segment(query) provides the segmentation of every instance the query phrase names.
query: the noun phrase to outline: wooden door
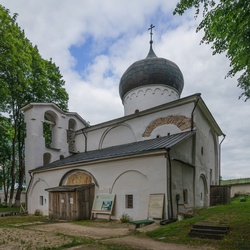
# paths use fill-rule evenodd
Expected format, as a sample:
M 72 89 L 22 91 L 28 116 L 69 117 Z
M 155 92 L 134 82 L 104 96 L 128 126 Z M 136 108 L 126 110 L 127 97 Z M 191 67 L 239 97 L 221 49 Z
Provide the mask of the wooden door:
M 91 215 L 92 205 L 93 207 L 95 189 L 95 185 L 92 185 L 88 187 L 80 192 L 78 192 L 78 219 L 82 220 L 86 220 L 90 219 Z

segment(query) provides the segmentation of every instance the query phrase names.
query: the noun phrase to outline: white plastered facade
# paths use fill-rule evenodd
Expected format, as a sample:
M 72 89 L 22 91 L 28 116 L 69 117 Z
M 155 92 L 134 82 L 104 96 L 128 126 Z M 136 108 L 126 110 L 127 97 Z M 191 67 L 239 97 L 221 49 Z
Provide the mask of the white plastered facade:
M 151 108 L 146 107 L 135 113 L 97 125 L 91 126 L 76 113 L 65 113 L 53 104 L 45 103 L 32 103 L 23 108 L 27 127 L 26 150 L 27 209 L 29 213 L 34 213 L 38 208 L 45 215 L 49 215 L 49 199 L 47 189 L 65 184 L 65 176 L 81 172 L 90 176 L 95 186 L 95 194 L 108 193 L 116 196 L 112 219 L 118 219 L 124 213 L 128 214 L 135 220 L 148 219 L 148 211 L 149 195 L 154 194 L 164 194 L 164 203 L 162 219 L 176 217 L 179 212 L 185 212 L 195 207 L 204 207 L 209 206 L 209 186 L 219 184 L 220 162 L 219 136 L 223 135 L 220 129 L 199 94 L 155 105 Z M 192 136 L 168 149 L 160 149 L 155 151 L 107 159 L 84 162 L 80 162 L 48 168 L 41 168 L 45 163 L 49 163 L 62 159 L 78 152 L 85 152 L 135 142 L 176 134 L 192 130 L 197 131 Z M 55 119 L 52 125 L 52 144 L 50 148 L 46 147 L 43 131 L 43 126 L 46 113 L 52 114 Z M 133 195 L 133 208 L 126 208 L 125 199 L 126 195 Z M 69 139 L 68 130 L 73 130 L 73 138 Z M 68 144 L 70 139 L 73 146 Z

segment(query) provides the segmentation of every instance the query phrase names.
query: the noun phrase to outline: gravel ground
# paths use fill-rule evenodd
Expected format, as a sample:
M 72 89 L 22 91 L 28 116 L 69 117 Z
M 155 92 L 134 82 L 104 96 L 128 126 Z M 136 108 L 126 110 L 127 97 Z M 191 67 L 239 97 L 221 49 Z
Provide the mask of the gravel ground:
M 141 249 L 174 250 L 189 250 L 193 248 L 185 245 L 174 244 L 159 242 L 145 236 L 130 235 L 134 229 L 131 226 L 117 222 L 107 223 L 97 223 L 93 226 L 86 226 L 78 225 L 68 222 L 63 223 L 47 223 L 35 225 L 31 225 L 23 227 L 0 229 L 0 249 L 9 250 L 17 250 L 21 249 L 25 250 L 30 249 L 32 250 L 44 248 L 56 248 L 64 244 L 70 243 L 72 240 L 69 236 L 87 237 L 103 244 L 100 244 L 67 248 L 71 250 L 86 250 L 84 249 L 95 250 L 104 249 L 104 244 L 112 244 L 129 246 L 135 249 Z M 137 230 L 141 231 L 148 231 L 157 228 L 159 225 L 155 223 Z M 203 250 L 207 249 L 211 250 L 213 248 L 204 248 L 206 247 L 199 248 L 195 248 Z

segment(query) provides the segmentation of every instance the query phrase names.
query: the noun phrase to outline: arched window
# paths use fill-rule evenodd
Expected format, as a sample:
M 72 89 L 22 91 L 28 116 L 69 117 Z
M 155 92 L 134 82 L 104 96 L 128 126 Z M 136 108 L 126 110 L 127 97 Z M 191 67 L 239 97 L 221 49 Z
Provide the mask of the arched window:
M 49 153 L 44 153 L 43 158 L 43 165 L 46 165 L 50 163 L 51 161 L 51 154 Z
M 74 119 L 70 119 L 68 123 L 68 128 L 67 139 L 69 152 L 75 153 L 76 152 L 75 139 L 76 122 Z
M 43 135 L 45 140 L 45 146 L 49 148 L 56 148 L 56 137 L 55 133 L 56 123 L 56 115 L 54 112 L 50 111 L 46 111 L 44 115 L 43 131 Z

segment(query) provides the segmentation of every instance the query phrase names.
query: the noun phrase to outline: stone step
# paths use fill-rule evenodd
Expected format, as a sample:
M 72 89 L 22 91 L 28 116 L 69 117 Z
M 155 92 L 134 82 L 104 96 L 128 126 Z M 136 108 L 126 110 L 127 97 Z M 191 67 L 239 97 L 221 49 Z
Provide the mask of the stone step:
M 227 225 L 221 225 L 210 223 L 200 223 L 200 222 L 195 224 L 194 223 L 193 228 L 202 229 L 218 230 L 227 231 L 229 230 L 229 226 Z
M 227 234 L 227 231 L 223 230 L 206 229 L 195 228 L 192 228 L 190 232 L 194 232 L 204 234 Z
M 191 237 L 199 238 L 208 239 L 220 240 L 223 239 L 224 235 L 218 234 L 209 233 L 203 234 L 195 232 L 190 232 L 189 235 Z
M 202 238 L 217 239 L 222 239 L 227 232 L 228 232 L 229 228 L 227 225 L 220 225 L 208 223 L 197 223 L 193 225 L 190 231 L 189 236 L 194 237 Z

